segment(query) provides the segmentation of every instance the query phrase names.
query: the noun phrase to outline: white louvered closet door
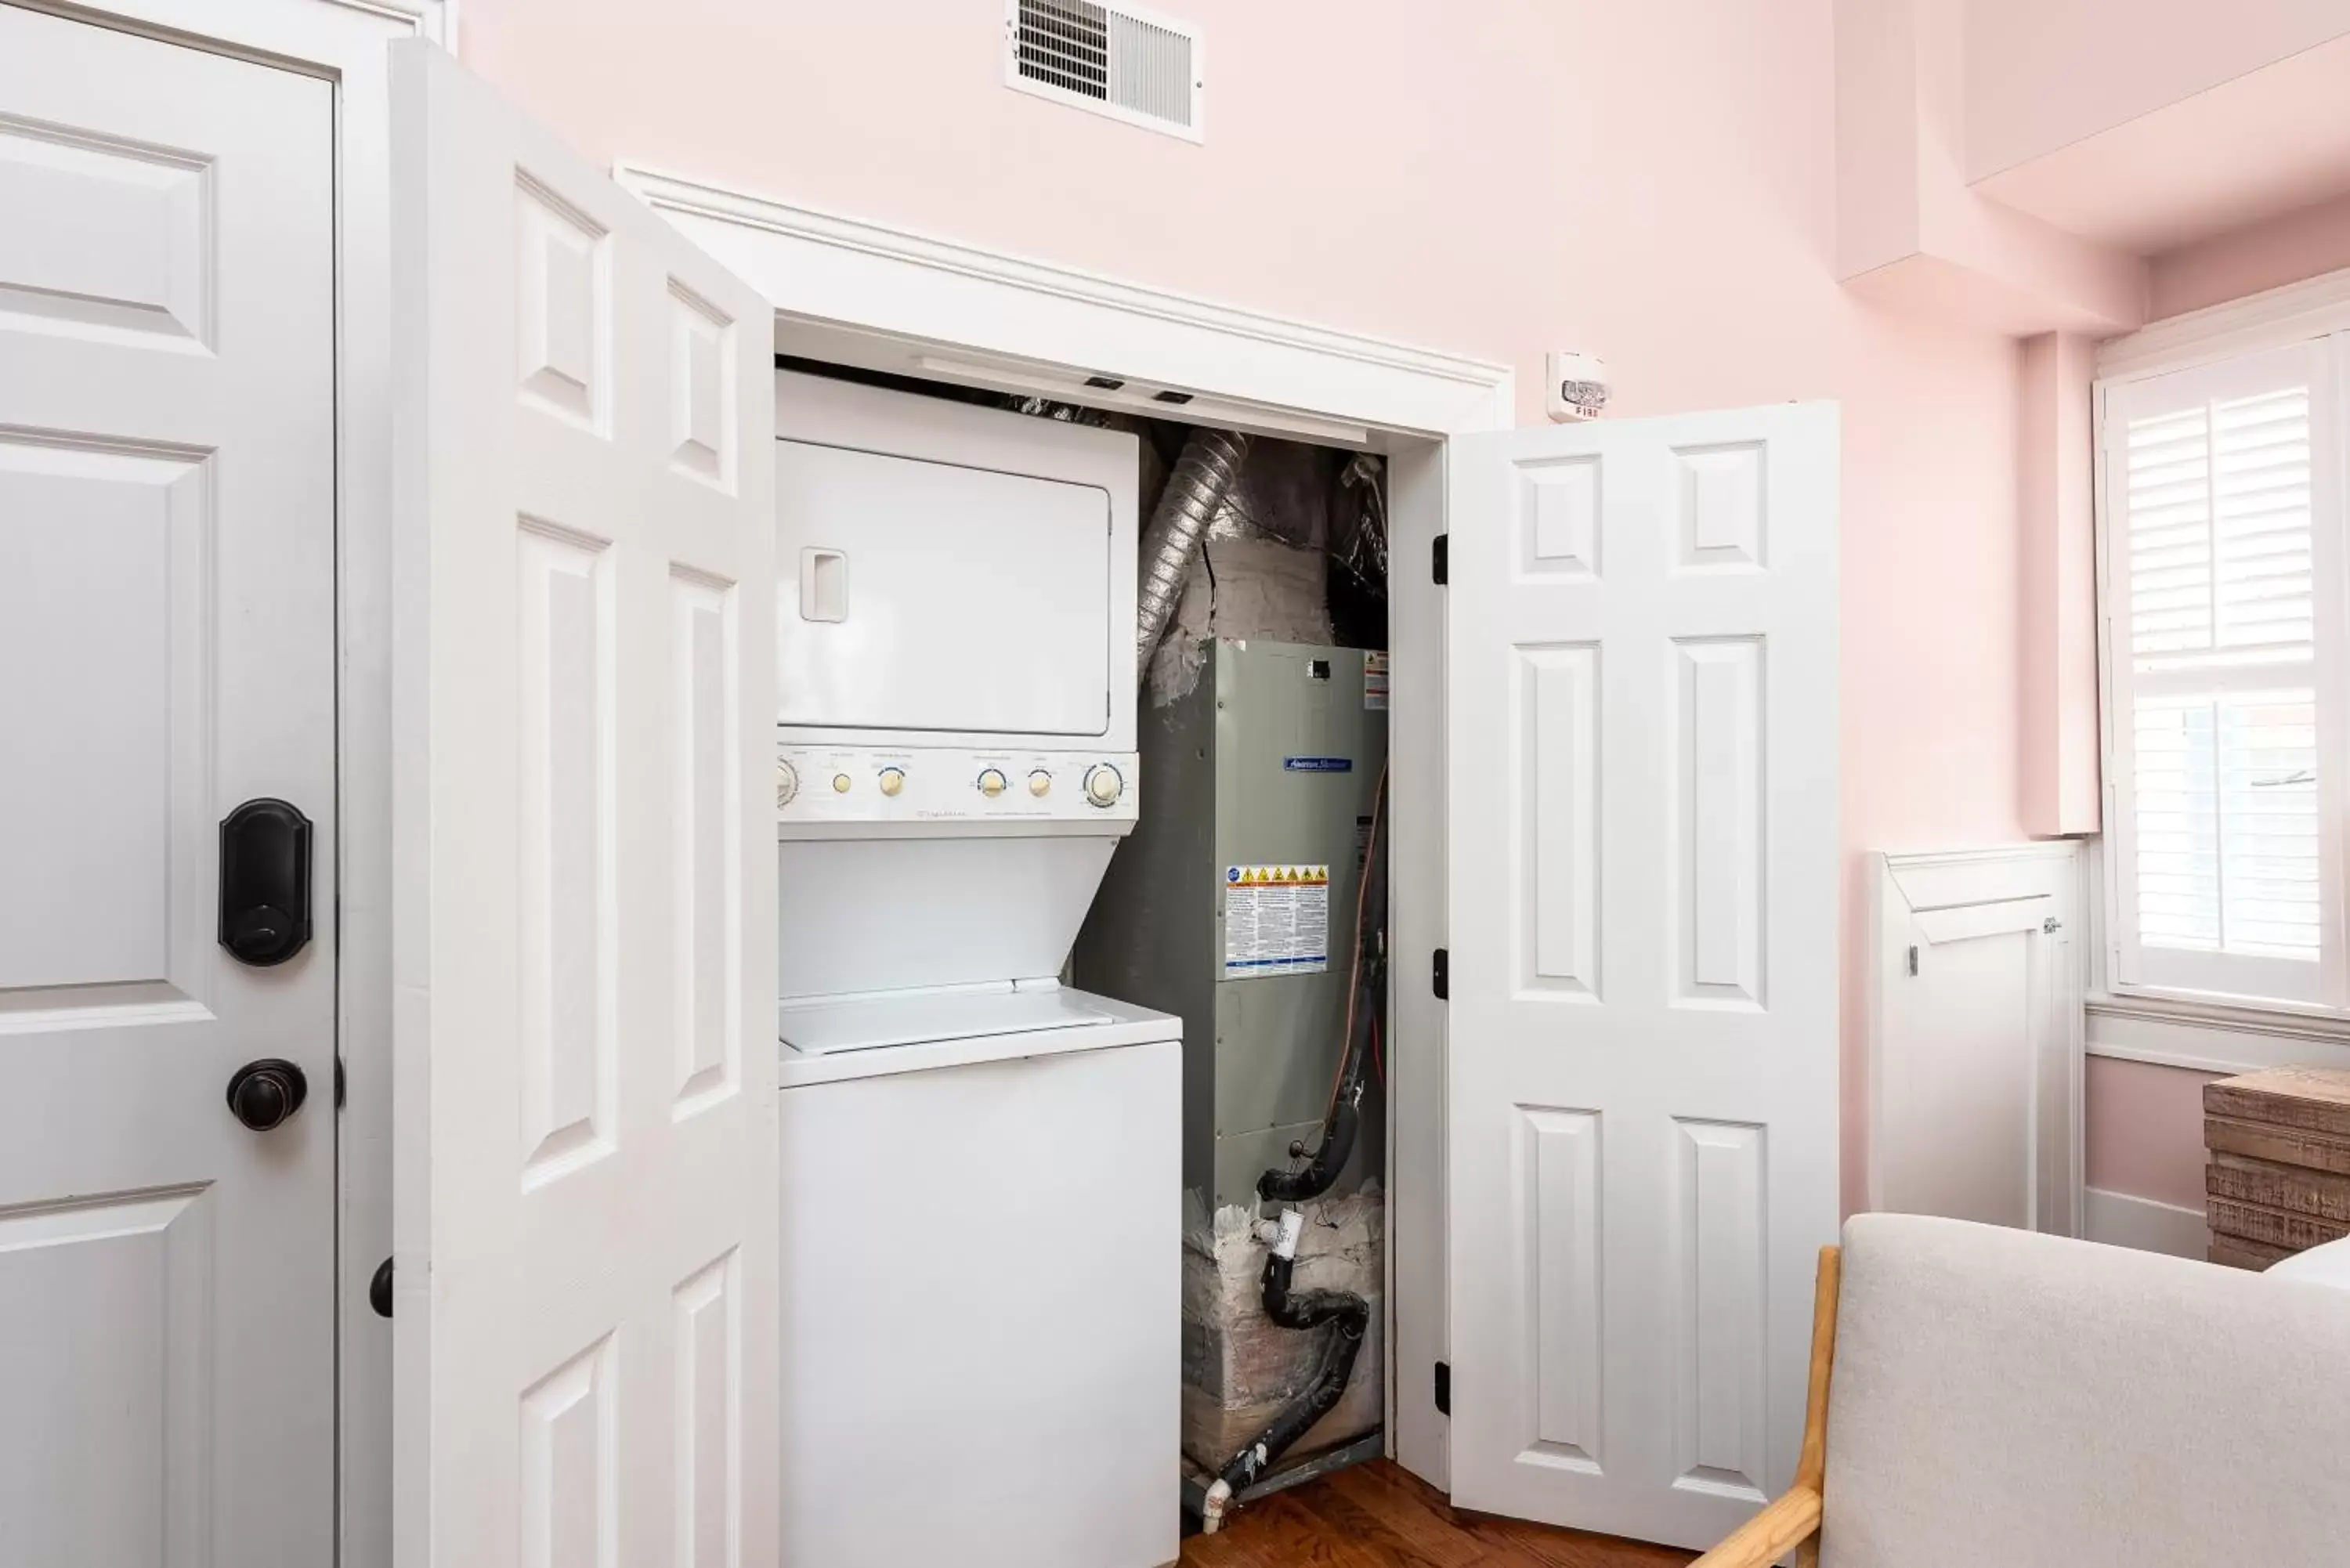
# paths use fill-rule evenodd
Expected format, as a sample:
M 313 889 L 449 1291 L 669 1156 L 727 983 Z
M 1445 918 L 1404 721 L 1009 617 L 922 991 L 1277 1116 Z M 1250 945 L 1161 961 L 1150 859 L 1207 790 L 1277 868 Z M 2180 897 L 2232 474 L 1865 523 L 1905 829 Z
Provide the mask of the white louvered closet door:
M 2114 867 L 2113 972 L 2120 983 L 2340 1006 L 2345 999 L 2341 950 L 2345 738 L 2343 470 L 2337 344 L 2321 339 L 2105 389 L 2109 831 Z

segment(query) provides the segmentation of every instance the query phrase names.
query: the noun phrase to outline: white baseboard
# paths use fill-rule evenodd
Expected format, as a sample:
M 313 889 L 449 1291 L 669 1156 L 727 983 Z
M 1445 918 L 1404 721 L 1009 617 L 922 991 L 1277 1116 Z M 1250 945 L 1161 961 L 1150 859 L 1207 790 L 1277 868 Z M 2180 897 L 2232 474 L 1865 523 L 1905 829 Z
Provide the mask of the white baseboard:
M 2103 1243 L 2201 1260 L 2207 1256 L 2209 1234 L 2205 1211 L 2093 1188 L 2085 1191 L 2085 1239 Z

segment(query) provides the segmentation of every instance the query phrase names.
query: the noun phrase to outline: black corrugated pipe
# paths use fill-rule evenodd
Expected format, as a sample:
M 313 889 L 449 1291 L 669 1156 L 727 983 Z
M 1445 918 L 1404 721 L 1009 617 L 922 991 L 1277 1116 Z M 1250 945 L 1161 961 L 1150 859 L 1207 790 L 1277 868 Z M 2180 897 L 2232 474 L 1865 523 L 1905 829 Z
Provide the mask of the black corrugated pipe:
M 1203 1525 L 1212 1532 L 1231 1497 L 1250 1485 L 1336 1406 L 1345 1391 L 1367 1330 L 1370 1306 L 1361 1295 L 1330 1289 L 1291 1293 L 1295 1245 L 1302 1224 L 1302 1212 L 1293 1208 L 1284 1212 L 1282 1238 L 1266 1262 L 1263 1282 L 1263 1300 L 1268 1317 L 1281 1327 L 1303 1331 L 1332 1324 L 1315 1378 L 1222 1470 L 1203 1509 Z
M 1320 1140 L 1306 1168 L 1301 1170 L 1267 1169 L 1260 1178 L 1256 1190 L 1265 1202 L 1298 1203 L 1320 1196 L 1335 1184 L 1349 1159 L 1359 1122 L 1359 1105 L 1365 1087 L 1358 1068 L 1342 1081 L 1339 1094 L 1326 1116 Z M 1292 1146 L 1293 1156 L 1304 1156 L 1303 1143 Z M 1362 1030 L 1367 1033 L 1369 1023 L 1367 1019 Z
M 1209 1490 L 1202 1506 L 1202 1530 L 1213 1533 L 1234 1496 L 1253 1482 L 1337 1404 L 1345 1390 L 1368 1326 L 1370 1307 L 1364 1298 L 1348 1292 L 1324 1290 L 1291 1293 L 1295 1254 L 1305 1220 L 1296 1204 L 1323 1194 L 1336 1182 L 1351 1156 L 1384 985 L 1386 887 L 1378 878 L 1386 775 L 1382 771 L 1361 871 L 1347 1030 L 1338 1076 L 1317 1145 L 1304 1170 L 1265 1170 L 1257 1184 L 1261 1199 L 1284 1203 L 1279 1233 L 1262 1276 L 1262 1301 L 1268 1318 L 1281 1327 L 1303 1331 L 1332 1324 L 1315 1376 L 1260 1434 L 1232 1457 Z M 1293 1145 L 1292 1157 L 1305 1158 L 1303 1146 Z

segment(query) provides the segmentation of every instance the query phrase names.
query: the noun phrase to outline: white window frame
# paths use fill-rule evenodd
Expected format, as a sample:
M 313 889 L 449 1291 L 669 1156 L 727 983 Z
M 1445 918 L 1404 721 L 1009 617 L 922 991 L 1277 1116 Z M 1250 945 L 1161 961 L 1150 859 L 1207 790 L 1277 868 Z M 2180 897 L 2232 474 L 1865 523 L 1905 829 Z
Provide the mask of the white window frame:
M 2350 1023 L 2350 269 L 2167 321 L 2099 346 L 2094 410 L 2101 761 L 2106 837 L 2096 859 L 2102 868 L 2101 992 L 2194 1013 L 2292 1014 Z M 2201 955 L 2166 949 L 2150 974 L 2137 943 L 2134 890 L 2133 810 L 2126 738 L 2127 670 L 2117 680 L 2113 577 L 2116 546 L 2109 512 L 2107 418 L 2109 397 L 2121 389 L 2182 371 L 2207 370 L 2293 346 L 2317 345 L 2325 410 L 2312 430 L 2314 465 L 2337 478 L 2338 499 L 2315 523 L 2316 613 L 2321 629 L 2313 681 L 2320 694 L 2320 812 L 2328 876 L 2321 903 L 2324 932 L 2314 983 L 2302 988 L 2261 983 L 2264 968 L 2294 961 Z

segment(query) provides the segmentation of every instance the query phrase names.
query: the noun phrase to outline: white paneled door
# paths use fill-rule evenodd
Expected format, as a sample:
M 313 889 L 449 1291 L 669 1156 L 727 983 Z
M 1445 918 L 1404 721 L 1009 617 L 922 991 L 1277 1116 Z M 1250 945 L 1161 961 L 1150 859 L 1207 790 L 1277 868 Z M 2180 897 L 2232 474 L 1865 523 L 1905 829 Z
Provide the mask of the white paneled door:
M 0 4 L 0 1563 L 35 1568 L 199 1568 L 331 1563 L 334 1544 L 335 808 L 333 95 L 327 81 Z M 251 799 L 280 800 L 308 820 L 307 942 L 295 817 L 268 807 L 249 815 L 255 858 L 234 910 L 222 907 L 224 821 Z
M 776 1558 L 778 1257 L 772 771 L 772 312 L 759 297 L 430 44 L 395 46 L 393 102 L 395 340 L 401 358 L 395 410 L 396 1075 L 395 1556 L 405 1568 L 761 1567 Z
M 1815 1250 L 1835 1239 L 1838 1221 L 1837 423 L 1834 405 L 1791 406 L 1467 437 L 1451 443 L 1448 603 L 1451 1484 L 1458 1505 L 1686 1546 L 1713 1543 L 1790 1481 L 1801 1435 Z

